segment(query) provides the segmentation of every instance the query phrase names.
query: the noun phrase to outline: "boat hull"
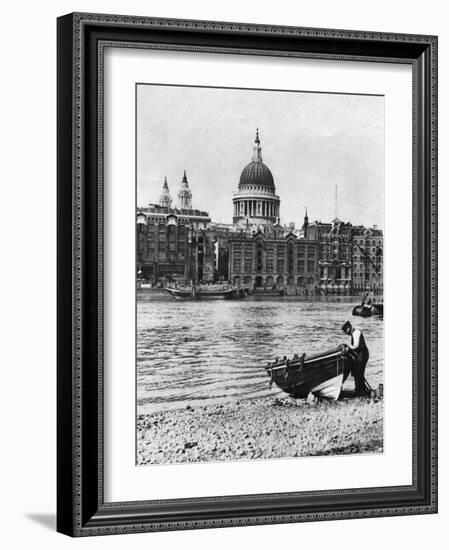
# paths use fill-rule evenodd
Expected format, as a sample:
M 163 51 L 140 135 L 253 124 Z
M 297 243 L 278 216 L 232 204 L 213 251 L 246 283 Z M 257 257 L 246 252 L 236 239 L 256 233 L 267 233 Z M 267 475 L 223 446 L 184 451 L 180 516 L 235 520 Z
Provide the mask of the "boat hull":
M 374 305 L 371 307 L 359 305 L 355 306 L 352 311 L 352 315 L 356 316 L 369 317 L 373 315 L 379 315 L 383 316 L 383 304 L 379 303 Z
M 234 294 L 234 289 L 218 290 L 197 290 L 193 292 L 191 289 L 185 289 L 165 288 L 166 291 L 174 298 L 178 300 L 224 300 L 232 298 Z
M 336 376 L 324 382 L 313 388 L 312 387 L 311 393 L 317 396 L 332 400 L 337 400 L 341 392 L 343 381 L 343 373 L 341 373 Z
M 309 393 L 329 399 L 336 400 L 340 395 L 344 374 L 347 368 L 348 358 L 343 355 L 339 348 L 323 353 L 308 357 L 296 357 L 290 361 L 286 359 L 269 364 L 266 368 L 267 373 L 275 384 L 284 391 L 295 398 L 306 398 Z
M 282 289 L 275 290 L 269 289 L 261 289 L 255 288 L 257 289 L 253 289 L 252 294 L 253 297 L 262 298 L 268 297 L 270 298 L 275 297 L 279 297 L 284 296 L 284 290 Z

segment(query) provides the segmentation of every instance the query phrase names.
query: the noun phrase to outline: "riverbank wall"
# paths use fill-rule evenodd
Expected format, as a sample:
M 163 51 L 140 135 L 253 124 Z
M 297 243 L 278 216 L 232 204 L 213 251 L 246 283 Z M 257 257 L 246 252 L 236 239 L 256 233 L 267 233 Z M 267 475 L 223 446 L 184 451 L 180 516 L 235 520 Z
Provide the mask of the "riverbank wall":
M 272 301 L 284 300 L 287 301 L 292 300 L 318 302 L 344 302 L 356 304 L 360 304 L 361 300 L 360 295 L 346 295 L 342 296 L 334 295 L 319 295 L 291 294 L 277 295 L 269 293 L 265 294 L 261 292 L 257 293 L 249 294 L 245 297 L 235 298 L 233 299 L 240 300 L 257 301 L 261 300 Z M 164 301 L 173 302 L 175 299 L 167 292 L 163 289 L 159 288 L 139 288 L 137 291 L 137 299 L 144 301 Z

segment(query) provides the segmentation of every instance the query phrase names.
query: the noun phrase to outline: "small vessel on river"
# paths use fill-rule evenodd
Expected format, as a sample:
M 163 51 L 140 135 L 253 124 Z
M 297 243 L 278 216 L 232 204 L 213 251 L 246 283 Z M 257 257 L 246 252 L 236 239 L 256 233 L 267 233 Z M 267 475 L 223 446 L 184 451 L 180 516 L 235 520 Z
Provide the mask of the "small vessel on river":
M 176 299 L 181 300 L 210 300 L 231 299 L 235 293 L 235 289 L 228 285 L 219 284 L 215 285 L 200 285 L 198 286 L 193 283 L 190 287 L 188 286 L 166 287 L 163 289 Z
M 255 297 L 271 298 L 284 296 L 284 289 L 278 289 L 275 287 L 255 287 L 252 291 L 252 295 Z
M 367 293 L 364 297 L 360 305 L 355 306 L 352 311 L 352 315 L 355 315 L 365 317 L 371 317 L 372 315 L 376 315 L 383 316 L 384 312 L 384 308 L 383 299 L 369 298 Z
M 273 362 L 268 364 L 265 369 L 270 378 L 277 386 L 290 395 L 296 398 L 306 398 L 310 392 L 316 396 L 337 400 L 340 394 L 343 382 L 343 378 L 348 369 L 349 356 L 339 347 L 317 354 L 308 356 L 304 354 L 300 356 L 296 354 L 290 359 L 285 357 L 281 360 L 277 359 Z
M 383 303 L 377 303 L 369 306 L 364 304 L 355 306 L 352 311 L 352 315 L 355 315 L 365 317 L 370 317 L 373 315 L 378 315 L 383 316 L 384 309 L 383 307 Z

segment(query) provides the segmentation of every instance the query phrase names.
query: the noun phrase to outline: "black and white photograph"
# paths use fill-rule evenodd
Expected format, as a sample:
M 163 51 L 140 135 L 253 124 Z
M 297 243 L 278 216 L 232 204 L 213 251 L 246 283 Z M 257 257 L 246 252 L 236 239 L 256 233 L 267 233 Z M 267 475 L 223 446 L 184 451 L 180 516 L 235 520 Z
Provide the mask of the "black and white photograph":
M 136 271 L 137 465 L 266 459 L 383 452 L 383 342 L 384 96 L 280 90 L 237 89 L 140 83 L 136 85 Z
M 402 4 L 379 0 L 371 10 L 363 2 L 155 1 L 7 3 L 3 33 L 2 127 L 4 136 L 2 215 L 2 407 L 2 546 L 6 549 L 73 550 L 78 538 L 83 550 L 150 549 L 212 550 L 290 550 L 292 544 L 319 550 L 378 550 L 398 542 L 405 550 L 440 549 L 449 523 L 449 443 L 444 426 L 449 414 L 449 369 L 444 367 L 445 334 L 449 334 L 449 285 L 444 283 L 449 247 L 437 242 L 449 203 L 449 185 L 437 185 L 449 177 L 449 141 L 445 99 L 449 92 L 449 37 L 446 2 Z

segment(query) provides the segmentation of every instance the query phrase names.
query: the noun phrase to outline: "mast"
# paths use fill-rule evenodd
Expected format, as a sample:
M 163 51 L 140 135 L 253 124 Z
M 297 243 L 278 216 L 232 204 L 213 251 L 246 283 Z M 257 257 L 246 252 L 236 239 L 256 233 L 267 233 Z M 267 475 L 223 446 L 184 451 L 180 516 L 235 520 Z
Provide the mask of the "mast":
M 335 219 L 338 219 L 338 186 L 336 183 L 335 188 Z

